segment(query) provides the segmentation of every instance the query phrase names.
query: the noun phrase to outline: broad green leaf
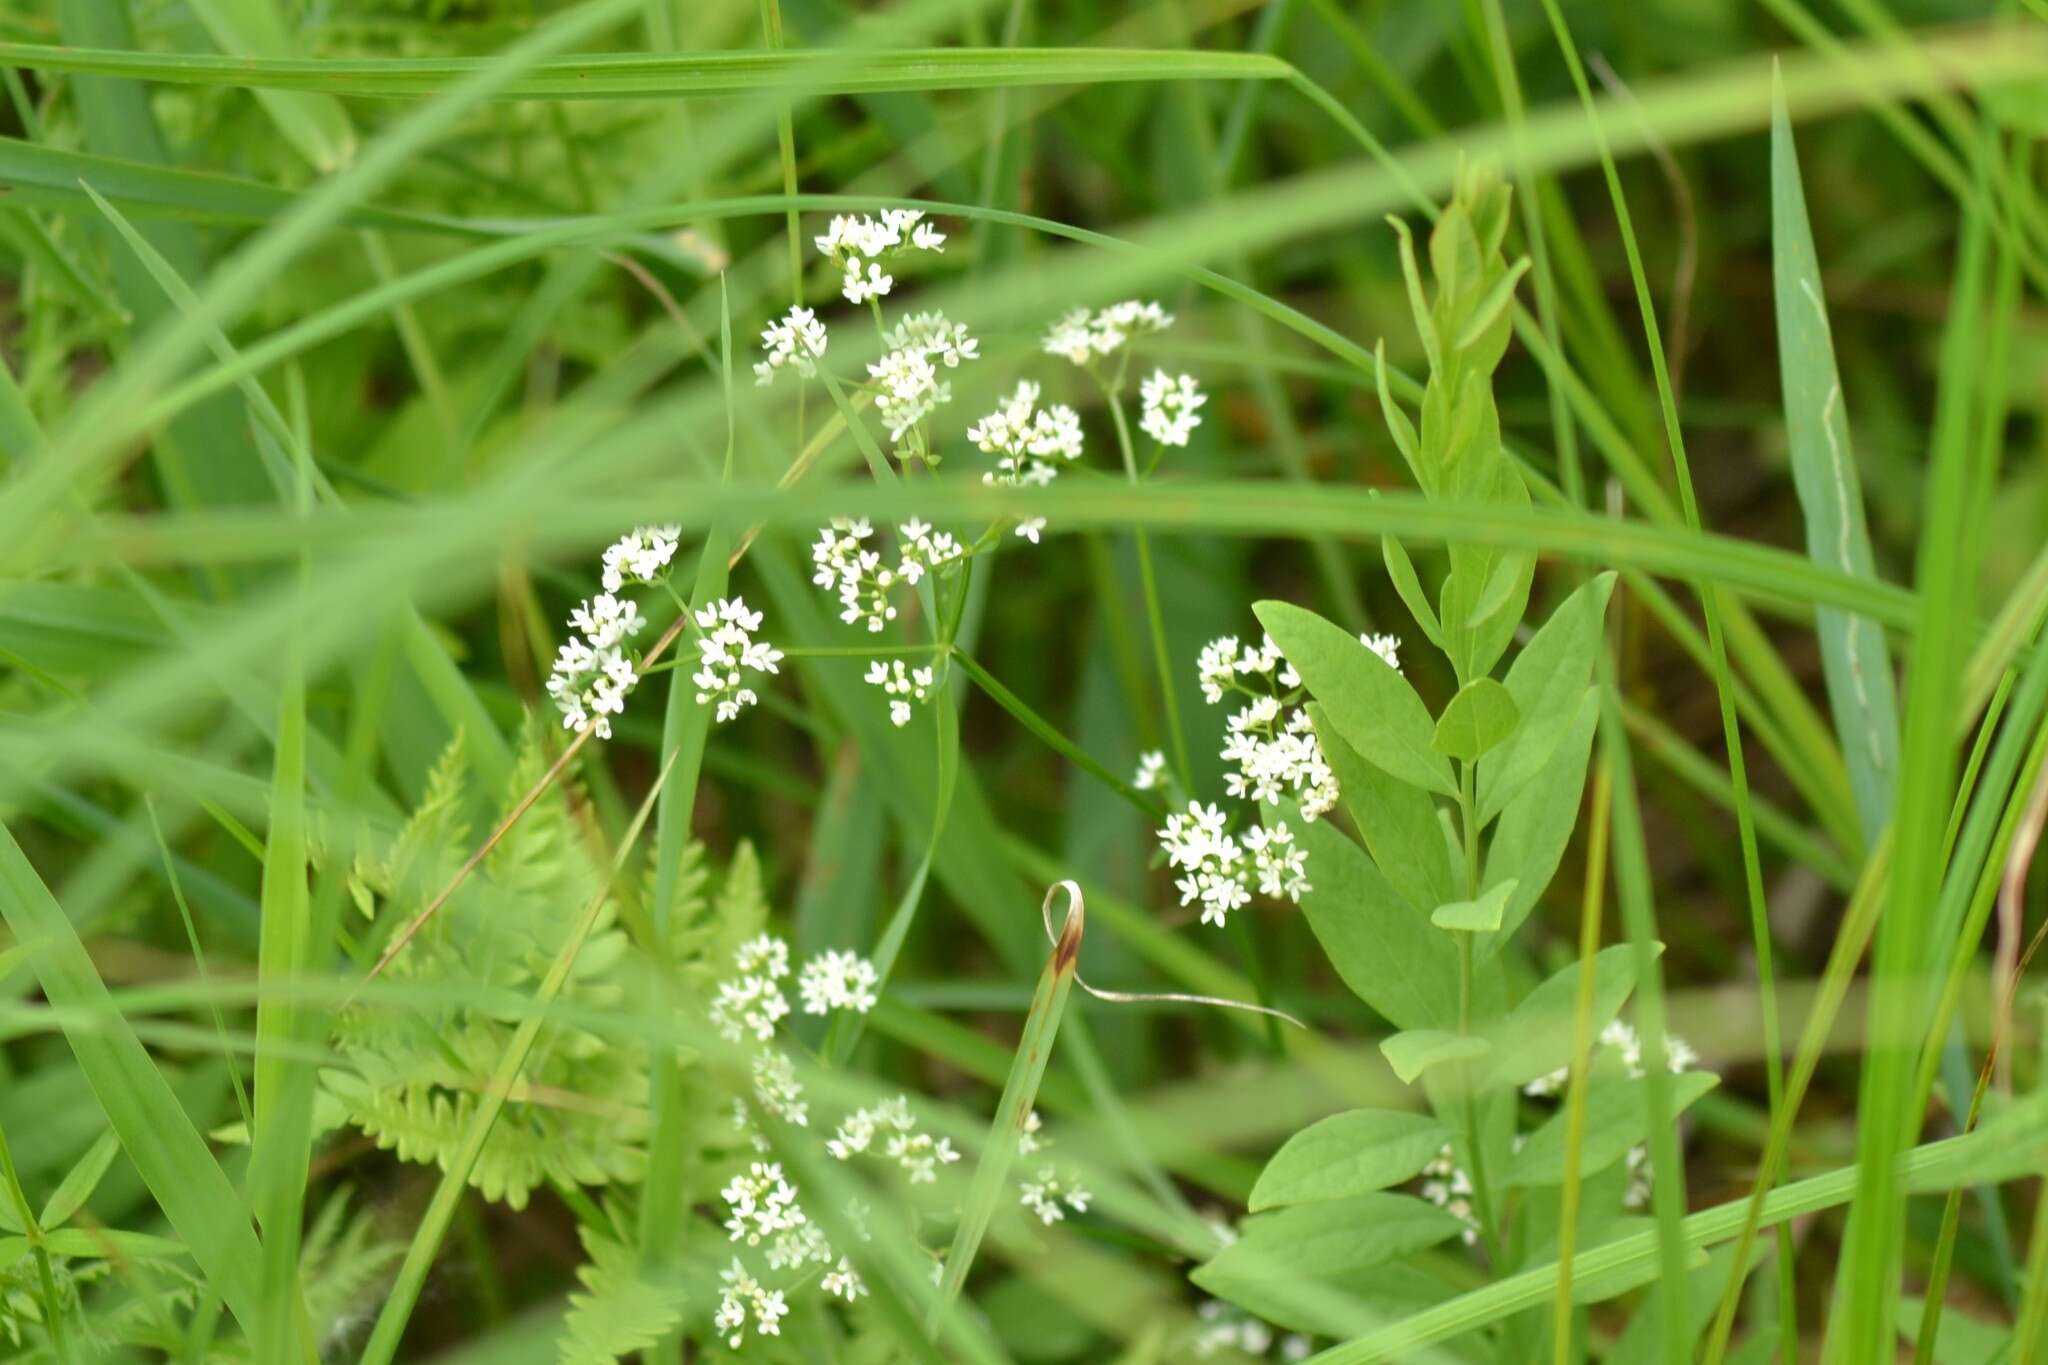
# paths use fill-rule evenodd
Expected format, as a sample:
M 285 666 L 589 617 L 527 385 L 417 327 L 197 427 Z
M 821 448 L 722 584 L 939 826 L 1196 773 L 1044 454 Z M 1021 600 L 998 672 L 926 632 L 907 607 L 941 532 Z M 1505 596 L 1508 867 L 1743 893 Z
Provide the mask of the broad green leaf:
M 1414 909 L 1421 911 L 1457 898 L 1463 889 L 1456 875 L 1435 800 L 1426 791 L 1360 759 L 1338 733 L 1320 704 L 1311 702 L 1307 708 L 1339 788 L 1341 803 L 1362 837 L 1374 863 Z
M 1581 1174 L 1593 1174 L 1622 1159 L 1629 1149 L 1643 1142 L 1647 1134 L 1646 1079 L 1614 1074 L 1595 1074 L 1588 1083 L 1584 1130 L 1579 1162 Z M 1512 1158 L 1506 1176 L 1507 1184 L 1524 1186 L 1558 1184 L 1564 1180 L 1567 1161 L 1568 1111 L 1563 1107 L 1534 1131 Z M 1718 1084 L 1718 1077 L 1708 1071 L 1688 1071 L 1671 1078 L 1672 1113 L 1681 1112 Z
M 1361 757 L 1394 776 L 1446 795 L 1455 795 L 1457 790 L 1448 761 L 1430 746 L 1435 728 L 1425 705 L 1405 678 L 1355 637 L 1317 615 L 1289 603 L 1269 600 L 1254 604 L 1254 612 L 1341 735 Z
M 1436 927 L 1447 930 L 1469 932 L 1489 932 L 1500 930 L 1505 909 L 1517 886 L 1513 879 L 1508 879 L 1473 899 L 1448 903 L 1431 912 L 1431 921 Z
M 1432 1282 L 1405 1265 L 1391 1264 L 1397 1258 L 1458 1236 L 1463 1224 L 1443 1210 L 1412 1196 L 1382 1192 L 1251 1215 L 1242 1222 L 1240 1238 L 1189 1276 L 1198 1286 L 1275 1322 L 1303 1329 L 1349 1334 L 1363 1313 L 1383 1322 L 1390 1299 L 1409 1308 L 1433 1302 L 1441 1295 Z
M 1590 752 L 1599 717 L 1598 690 L 1590 685 L 1581 693 L 1574 722 L 1537 775 L 1504 810 L 1487 846 L 1484 877 L 1488 883 L 1512 880 L 1517 886 L 1505 909 L 1501 930 L 1477 944 L 1482 956 L 1497 950 L 1528 917 L 1554 876 L 1577 825 Z
M 1575 1011 L 1581 965 L 1576 962 L 1542 982 L 1491 1031 L 1494 1047 L 1488 1070 L 1488 1086 L 1516 1087 L 1568 1064 L 1572 1053 Z M 1633 945 L 1619 944 L 1602 950 L 1594 959 L 1595 980 L 1591 1026 L 1595 1035 L 1614 1019 L 1635 986 L 1637 976 Z
M 1489 677 L 1480 677 L 1465 685 L 1446 707 L 1436 726 L 1431 746 L 1438 752 L 1469 762 L 1475 761 L 1505 742 L 1514 732 L 1519 719 L 1519 711 L 1513 698 L 1501 683 Z
M 1604 613 L 1616 578 L 1612 571 L 1595 576 L 1566 598 L 1520 650 L 1503 681 L 1520 712 L 1521 723 L 1514 735 L 1481 762 L 1477 778 L 1480 821 L 1487 824 L 1542 771 L 1577 719 L 1602 639 Z
M 1818 260 L 1806 210 L 1796 150 L 1782 88 L 1774 85 L 1771 130 L 1773 281 L 1787 441 L 1794 480 L 1806 526 L 1808 555 L 1818 564 L 1855 577 L 1875 580 L 1876 574 L 1840 376 L 1836 364 Z M 1823 607 L 1815 615 L 1829 702 L 1865 839 L 1875 841 L 1888 822 L 1899 765 L 1899 723 L 1891 659 L 1882 625 L 1871 619 Z
M 101 1136 L 69 1171 L 52 1194 L 38 1217 L 38 1224 L 47 1231 L 61 1226 L 92 1196 L 119 1150 L 119 1137 L 110 1131 Z
M 1296 838 L 1306 853 L 1312 888 L 1302 896 L 1301 907 L 1333 968 L 1356 995 L 1398 1029 L 1455 1026 L 1459 975 L 1456 949 L 1451 939 L 1430 925 L 1425 912 L 1408 904 L 1358 847 L 1325 819 L 1299 827 Z
M 1406 1031 L 1382 1040 L 1380 1050 L 1402 1083 L 1411 1083 L 1432 1068 L 1449 1063 L 1473 1060 L 1490 1053 L 1491 1045 L 1486 1038 L 1431 1029 Z
M 1338 1199 L 1382 1190 L 1416 1176 L 1452 1139 L 1451 1128 L 1431 1116 L 1405 1111 L 1360 1109 L 1322 1119 L 1292 1136 L 1269 1161 L 1250 1194 L 1247 1207 L 1254 1213 L 1282 1206 Z

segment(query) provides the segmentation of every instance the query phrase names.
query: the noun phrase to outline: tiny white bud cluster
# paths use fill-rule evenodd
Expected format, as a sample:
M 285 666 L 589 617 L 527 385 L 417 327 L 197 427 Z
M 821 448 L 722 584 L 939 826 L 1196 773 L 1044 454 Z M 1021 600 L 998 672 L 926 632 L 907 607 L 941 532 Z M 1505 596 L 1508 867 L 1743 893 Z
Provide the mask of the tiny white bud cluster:
M 1035 1179 L 1023 1182 L 1020 1187 L 1020 1203 L 1048 1226 L 1062 1220 L 1069 1209 L 1077 1213 L 1086 1212 L 1092 1196 L 1070 1174 L 1062 1175 L 1053 1166 L 1047 1165 L 1040 1168 Z
M 1335 805 L 1339 790 L 1305 708 L 1285 706 L 1284 695 L 1301 686 L 1299 677 L 1268 634 L 1257 647 L 1241 646 L 1235 637 L 1221 637 L 1205 646 L 1197 660 L 1198 677 L 1205 700 L 1216 705 L 1228 691 L 1243 694 L 1249 701 L 1228 719 L 1222 757 L 1234 767 L 1226 775 L 1226 791 L 1235 798 L 1270 804 L 1292 797 L 1300 802 L 1303 818 L 1313 822 Z
M 892 723 L 898 727 L 907 726 L 913 715 L 913 702 L 925 701 L 935 680 L 934 669 L 930 666 L 907 668 L 901 659 L 886 661 L 872 660 L 863 678 L 867 683 L 880 687 L 890 696 L 889 709 Z
M 1157 837 L 1170 865 L 1183 873 L 1176 881 L 1183 905 L 1201 903 L 1201 923 L 1224 926 L 1228 912 L 1249 903 L 1248 868 L 1243 848 L 1229 832 L 1227 818 L 1218 807 L 1191 801 L 1186 811 L 1169 814 Z
M 906 1095 L 899 1095 L 870 1108 L 862 1108 L 847 1116 L 827 1144 L 828 1153 L 844 1162 L 861 1153 L 875 1153 L 896 1164 L 904 1172 L 910 1185 L 935 1183 L 937 1166 L 956 1163 L 961 1157 L 949 1138 L 935 1136 L 918 1128 Z
M 1392 634 L 1361 633 L 1359 637 L 1360 643 L 1398 673 L 1402 671 L 1399 661 L 1400 638 Z
M 716 719 L 723 724 L 759 700 L 755 692 L 742 684 L 743 671 L 776 675 L 783 652 L 753 637 L 761 625 L 762 613 L 748 610 L 743 599 L 727 598 L 702 607 L 692 615 L 700 633 L 696 642 L 700 653 L 699 670 L 691 677 L 698 689 L 695 700 L 700 704 L 716 703 Z
M 1186 447 L 1193 429 L 1202 422 L 1197 411 L 1208 401 L 1189 374 L 1170 376 L 1163 370 L 1157 370 L 1141 382 L 1141 428 L 1163 446 Z
M 1162 331 L 1171 326 L 1175 319 L 1155 302 L 1126 300 L 1092 313 L 1084 307 L 1062 315 L 1042 340 L 1042 351 L 1064 358 L 1077 365 L 1087 365 L 1120 349 L 1134 335 Z
M 1151 750 L 1140 755 L 1137 769 L 1133 778 L 1133 786 L 1139 790 L 1164 789 L 1170 777 L 1162 750 Z
M 627 585 L 650 586 L 666 578 L 678 545 L 680 527 L 672 525 L 638 527 L 604 550 L 601 560 L 601 582 L 606 592 L 617 594 Z
M 841 215 L 833 217 L 826 233 L 814 238 L 818 251 L 843 265 L 842 293 L 848 301 L 857 304 L 888 295 L 895 279 L 881 269 L 881 261 L 907 250 L 942 252 L 945 235 L 925 219 L 921 210 L 887 209 L 877 216 Z
M 785 317 L 769 324 L 760 335 L 766 358 L 753 366 L 759 386 L 771 384 L 777 371 L 788 366 L 805 378 L 815 377 L 816 362 L 824 356 L 828 343 L 826 328 L 812 309 L 793 305 Z
M 872 962 L 850 951 L 828 950 L 809 959 L 799 973 L 798 988 L 804 1013 L 822 1016 L 832 1010 L 846 1010 L 865 1014 L 877 1004 L 878 973 Z
M 749 1035 L 763 1043 L 773 1040 L 778 1023 L 791 1012 L 781 984 L 791 974 L 788 942 L 772 935 L 762 935 L 741 946 L 735 953 L 733 974 L 720 983 L 709 1012 L 712 1024 L 728 1042 L 739 1043 Z M 878 973 L 872 962 L 850 951 L 828 950 L 805 961 L 798 975 L 798 990 L 806 1014 L 820 1015 L 836 1009 L 866 1014 L 877 1003 Z
M 1207 1299 L 1197 1309 L 1198 1326 L 1190 1344 L 1193 1355 L 1200 1359 L 1209 1359 L 1225 1352 L 1263 1359 L 1273 1348 L 1277 1339 L 1271 1325 L 1219 1300 Z M 1306 1361 L 1312 1350 L 1310 1338 L 1298 1332 L 1278 1338 L 1280 1362 Z
M 722 1289 L 719 1307 L 713 1318 L 714 1328 L 724 1336 L 729 1349 L 737 1350 L 744 1344 L 747 1309 L 752 1308 L 757 1331 L 763 1335 L 780 1336 L 780 1321 L 788 1312 L 783 1291 L 767 1291 L 748 1271 L 736 1257 L 728 1270 L 721 1272 Z
M 1472 1202 L 1474 1187 L 1468 1174 L 1456 1165 L 1453 1147 L 1446 1143 L 1437 1157 L 1423 1169 L 1422 1197 L 1448 1212 L 1463 1225 L 1461 1236 L 1466 1245 L 1477 1245 L 1480 1227 Z

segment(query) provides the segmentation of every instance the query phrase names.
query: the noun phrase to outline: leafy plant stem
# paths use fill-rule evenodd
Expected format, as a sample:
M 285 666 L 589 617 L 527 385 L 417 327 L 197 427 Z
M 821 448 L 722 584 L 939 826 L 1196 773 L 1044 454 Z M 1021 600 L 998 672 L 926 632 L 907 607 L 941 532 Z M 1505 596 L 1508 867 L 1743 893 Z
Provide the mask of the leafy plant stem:
M 44 1239 L 44 1232 L 20 1182 L 17 1169 L 4 1127 L 0 1125 L 0 1178 L 4 1178 L 9 1196 L 16 1207 L 27 1239 L 33 1251 L 43 1303 L 44 1321 L 55 1357 L 61 1362 L 70 1362 L 71 1356 L 62 1325 L 62 1303 L 57 1290 L 53 1267 Z

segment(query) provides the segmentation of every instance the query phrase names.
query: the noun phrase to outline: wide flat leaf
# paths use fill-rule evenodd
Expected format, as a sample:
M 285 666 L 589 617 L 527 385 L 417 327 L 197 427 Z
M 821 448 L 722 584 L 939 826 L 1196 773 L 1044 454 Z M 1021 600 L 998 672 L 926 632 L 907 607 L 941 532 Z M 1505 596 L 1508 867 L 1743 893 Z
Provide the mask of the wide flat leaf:
M 1454 869 L 1437 803 L 1428 792 L 1360 759 L 1338 733 L 1318 702 L 1307 707 L 1326 757 L 1338 782 L 1341 802 L 1362 837 L 1374 863 L 1413 908 L 1420 912 L 1457 898 L 1464 889 Z
M 1537 986 L 1490 1032 L 1494 1045 L 1487 1078 L 1490 1085 L 1516 1087 L 1568 1064 L 1572 1054 L 1581 964 L 1575 962 Z M 1590 1027 L 1595 1035 L 1616 1016 L 1637 982 L 1634 945 L 1618 944 L 1598 952 L 1593 961 L 1595 980 Z
M 1477 779 L 1481 823 L 1489 822 L 1540 773 L 1574 724 L 1602 642 L 1603 617 L 1617 576 L 1609 571 L 1595 576 L 1565 599 L 1519 651 L 1503 682 L 1520 711 L 1521 724 L 1512 737 L 1481 761 Z
M 1340 977 L 1357 996 L 1399 1030 L 1455 1026 L 1458 986 L 1458 962 L 1454 941 L 1430 924 L 1425 913 L 1407 903 L 1361 849 L 1326 820 L 1298 824 L 1297 841 L 1306 854 L 1312 889 L 1304 893 L 1300 904 L 1315 935 Z
M 1344 1198 L 1379 1191 L 1414 1177 L 1452 1140 L 1451 1128 L 1429 1115 L 1395 1110 L 1359 1109 L 1322 1119 L 1290 1137 L 1268 1163 L 1249 1196 L 1248 1208 L 1253 1212 L 1289 1205 Z
M 1647 1078 L 1595 1074 L 1588 1086 L 1579 1167 L 1582 1175 L 1595 1173 L 1622 1159 L 1630 1149 L 1646 1140 L 1648 1125 Z M 1509 1164 L 1505 1183 L 1520 1186 L 1561 1184 L 1567 1165 L 1568 1111 L 1563 1107 L 1529 1136 Z M 1678 1114 L 1716 1086 L 1719 1078 L 1710 1072 L 1690 1071 L 1671 1077 L 1671 1113 Z
M 1431 1280 L 1408 1266 L 1392 1264 L 1396 1258 L 1458 1236 L 1463 1223 L 1434 1205 L 1407 1195 L 1376 1193 L 1251 1215 L 1242 1223 L 1240 1238 L 1189 1277 L 1201 1288 L 1280 1324 L 1342 1336 L 1443 1297 Z
M 1487 1054 L 1492 1047 L 1486 1038 L 1459 1034 L 1443 1030 L 1411 1030 L 1394 1035 L 1381 1042 L 1380 1049 L 1402 1083 L 1412 1083 L 1431 1068 L 1451 1063 L 1474 1060 Z
M 1489 889 L 1476 898 L 1448 903 L 1437 908 L 1430 916 L 1432 924 L 1441 929 L 1468 932 L 1495 932 L 1501 927 L 1504 910 L 1517 888 L 1517 883 L 1510 879 Z
M 1500 930 L 1481 939 L 1476 946 L 1482 959 L 1498 949 L 1528 917 L 1555 875 L 1576 828 L 1591 747 L 1599 717 L 1598 690 L 1589 686 L 1580 694 L 1577 714 L 1562 743 L 1558 744 L 1537 776 L 1507 805 L 1488 843 L 1483 875 L 1487 885 L 1512 880 L 1517 887 L 1506 905 Z
M 1489 677 L 1480 677 L 1468 683 L 1454 696 L 1436 725 L 1431 746 L 1438 752 L 1467 762 L 1476 761 L 1508 740 L 1515 732 L 1520 712 L 1514 700 L 1502 683 Z
M 1447 759 L 1431 747 L 1435 725 L 1425 704 L 1402 675 L 1352 635 L 1315 614 L 1288 603 L 1268 600 L 1254 604 L 1254 612 L 1344 739 L 1363 759 L 1406 781 L 1450 796 L 1458 791 Z

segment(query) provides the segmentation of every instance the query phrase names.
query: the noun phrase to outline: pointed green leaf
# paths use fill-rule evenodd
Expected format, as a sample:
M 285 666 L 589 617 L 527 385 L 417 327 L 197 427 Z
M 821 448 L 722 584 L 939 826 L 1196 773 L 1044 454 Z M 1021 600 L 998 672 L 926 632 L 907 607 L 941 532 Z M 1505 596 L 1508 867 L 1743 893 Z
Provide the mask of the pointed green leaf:
M 1449 796 L 1457 791 L 1448 760 L 1430 748 L 1434 727 L 1426 707 L 1405 678 L 1353 636 L 1315 614 L 1288 603 L 1268 600 L 1254 604 L 1254 612 L 1328 716 L 1338 732 L 1361 757 L 1395 776 Z
M 1486 853 L 1484 878 L 1487 883 L 1513 879 L 1517 887 L 1506 908 L 1501 930 L 1476 944 L 1482 956 L 1496 950 L 1526 919 L 1552 880 L 1576 829 L 1588 763 L 1599 714 L 1597 688 L 1588 685 L 1578 699 L 1578 710 L 1565 736 L 1536 775 L 1507 806 L 1496 825 Z
M 1517 1087 L 1568 1064 L 1572 1054 L 1580 965 L 1576 962 L 1540 984 L 1490 1032 L 1494 1045 L 1486 1085 Z M 1595 1034 L 1614 1019 L 1636 985 L 1637 971 L 1633 944 L 1617 944 L 1599 952 L 1593 960 L 1595 980 L 1591 1026 Z
M 1277 1207 L 1342 1198 L 1379 1191 L 1414 1177 L 1452 1140 L 1451 1128 L 1429 1115 L 1401 1111 L 1361 1109 L 1328 1117 L 1298 1132 L 1273 1155 L 1252 1190 L 1247 1207 L 1254 1212 Z
M 1410 557 L 1397 537 L 1382 536 L 1383 559 L 1395 588 L 1425 636 L 1440 649 L 1443 645 L 1442 627 Z
M 65 1176 L 46 1203 L 38 1218 L 39 1225 L 46 1231 L 62 1226 L 91 1197 L 119 1150 L 119 1137 L 111 1131 L 102 1134 Z
M 1507 879 L 1474 899 L 1449 903 L 1438 907 L 1431 915 L 1432 923 L 1445 930 L 1472 932 L 1490 932 L 1501 928 L 1504 911 L 1517 886 L 1513 879 Z
M 1489 822 L 1542 770 L 1577 718 L 1603 638 L 1604 613 L 1617 576 L 1609 572 L 1597 575 L 1567 597 L 1521 649 L 1503 681 L 1521 711 L 1522 723 L 1514 736 L 1482 761 L 1477 778 L 1481 822 Z
M 1325 820 L 1300 825 L 1295 836 L 1306 854 L 1313 888 L 1303 894 L 1300 906 L 1337 973 L 1361 1000 L 1398 1028 L 1451 1027 L 1456 1019 L 1458 964 L 1454 942 L 1430 925 L 1424 912 L 1408 904 L 1360 848 Z
M 1380 1043 L 1380 1050 L 1401 1081 L 1410 1084 L 1431 1068 L 1448 1063 L 1473 1060 L 1488 1053 L 1492 1047 L 1486 1039 L 1472 1035 L 1463 1035 L 1441 1030 L 1414 1030 L 1391 1036 Z
M 1476 760 L 1499 746 L 1513 734 L 1519 719 L 1519 712 L 1514 700 L 1502 683 L 1489 677 L 1480 677 L 1465 685 L 1447 706 L 1434 731 L 1432 746 L 1436 751 L 1468 762 Z
M 1337 732 L 1320 703 L 1310 703 L 1307 708 L 1330 767 L 1339 784 L 1340 800 L 1363 839 L 1374 863 L 1412 908 L 1421 911 L 1457 898 L 1463 889 L 1454 867 L 1435 800 L 1425 791 L 1361 760 Z
M 1647 1134 L 1646 1078 L 1596 1074 L 1589 1083 L 1579 1164 L 1581 1175 L 1591 1175 L 1622 1159 L 1630 1149 L 1643 1142 Z M 1564 1180 L 1568 1150 L 1568 1113 L 1563 1107 L 1530 1135 L 1510 1161 L 1505 1182 L 1511 1185 L 1530 1186 L 1558 1184 Z M 1718 1084 L 1718 1076 L 1706 1071 L 1688 1071 L 1671 1078 L 1671 1112 L 1677 1115 Z
M 1448 1213 L 1412 1196 L 1376 1193 L 1256 1214 L 1244 1220 L 1239 1239 L 1190 1275 L 1196 1284 L 1271 1321 L 1299 1329 L 1349 1335 L 1374 1322 L 1438 1300 L 1443 1290 L 1395 1258 L 1456 1237 L 1463 1225 Z

